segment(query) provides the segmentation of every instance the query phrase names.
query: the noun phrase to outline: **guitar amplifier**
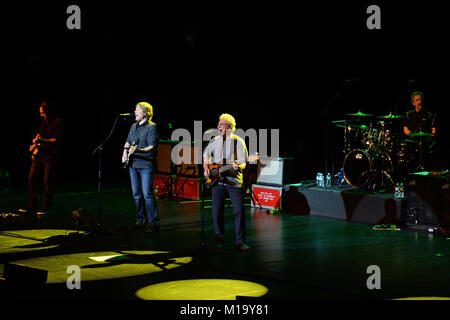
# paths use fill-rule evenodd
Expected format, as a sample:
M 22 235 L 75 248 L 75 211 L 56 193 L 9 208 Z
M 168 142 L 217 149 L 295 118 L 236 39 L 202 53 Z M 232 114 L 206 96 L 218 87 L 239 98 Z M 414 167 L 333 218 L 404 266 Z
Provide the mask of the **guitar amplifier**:
M 257 178 L 256 183 L 259 184 L 277 186 L 281 186 L 295 182 L 294 165 L 294 158 L 276 158 L 274 159 L 268 158 L 262 159 L 258 162 L 258 167 Z
M 182 163 L 182 164 L 176 167 L 176 174 L 180 176 L 191 177 L 195 177 L 197 178 L 202 176 L 203 174 L 203 170 L 202 165 L 189 165 Z
M 155 174 L 153 180 L 153 186 L 154 194 L 159 196 L 163 195 L 169 195 L 169 191 L 171 190 L 172 186 L 171 180 L 170 179 L 170 175 L 162 174 Z
M 200 200 L 201 198 L 202 183 L 202 179 L 197 178 L 183 177 L 177 177 L 174 181 L 173 188 L 173 192 L 175 197 L 187 199 Z
M 199 178 L 203 176 L 203 171 L 202 164 L 195 164 L 196 156 L 198 157 L 197 161 L 202 161 L 202 152 L 201 147 L 194 144 L 181 143 L 180 146 L 179 152 L 173 155 L 175 163 L 181 163 L 176 166 L 176 174 L 182 176 L 188 177 Z M 189 153 L 186 156 L 187 159 L 184 159 L 184 149 Z
M 156 172 L 166 174 L 171 174 L 172 172 L 172 167 L 171 154 L 173 147 L 176 144 L 173 142 L 161 140 L 158 144 L 158 149 L 156 158 Z
M 251 207 L 269 209 L 275 209 L 282 210 L 282 194 L 283 188 L 281 187 L 268 186 L 264 185 L 253 184 L 252 186 L 251 203 Z

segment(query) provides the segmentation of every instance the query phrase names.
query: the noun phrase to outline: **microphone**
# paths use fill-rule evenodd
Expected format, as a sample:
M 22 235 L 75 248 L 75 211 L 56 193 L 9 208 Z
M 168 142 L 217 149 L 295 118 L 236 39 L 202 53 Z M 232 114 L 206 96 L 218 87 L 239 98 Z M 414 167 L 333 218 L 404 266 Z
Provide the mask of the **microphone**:
M 119 116 L 128 117 L 132 117 L 136 116 L 132 113 L 122 113 L 124 114 L 120 114 Z
M 219 130 L 217 129 L 208 129 L 210 130 L 206 130 L 205 133 L 206 134 L 211 134 L 211 133 L 215 134 L 219 134 Z

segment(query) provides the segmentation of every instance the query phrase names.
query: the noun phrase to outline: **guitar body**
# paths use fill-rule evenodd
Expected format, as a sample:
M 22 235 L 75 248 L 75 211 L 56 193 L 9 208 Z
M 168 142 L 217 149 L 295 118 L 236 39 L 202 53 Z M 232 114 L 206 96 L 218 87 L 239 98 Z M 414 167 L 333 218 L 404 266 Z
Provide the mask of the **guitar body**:
M 36 138 L 33 140 L 33 144 L 30 146 L 31 158 L 33 160 L 37 157 L 40 151 L 39 149 L 40 145 L 40 134 L 37 134 Z
M 127 169 L 132 166 L 134 154 L 129 151 L 128 154 L 128 156 L 126 162 L 123 163 L 123 168 L 126 169 Z M 132 145 L 131 148 L 134 148 L 138 145 Z
M 233 169 L 232 171 L 233 165 L 231 164 L 224 165 L 222 164 L 209 164 L 208 166 L 210 171 L 210 175 L 206 181 L 205 183 L 206 187 L 210 188 L 210 187 L 214 186 L 217 182 L 222 181 L 228 184 L 233 185 L 235 184 L 224 177 L 229 176 L 236 177 L 236 173 Z M 258 155 L 251 155 L 248 160 L 247 163 L 253 162 L 260 159 Z
M 222 166 L 222 164 L 212 164 L 208 165 L 210 171 L 210 175 L 208 179 L 207 179 L 205 183 L 208 188 L 209 188 L 215 185 L 218 181 L 222 181 L 224 179 L 221 174 L 219 168 L 223 167 Z

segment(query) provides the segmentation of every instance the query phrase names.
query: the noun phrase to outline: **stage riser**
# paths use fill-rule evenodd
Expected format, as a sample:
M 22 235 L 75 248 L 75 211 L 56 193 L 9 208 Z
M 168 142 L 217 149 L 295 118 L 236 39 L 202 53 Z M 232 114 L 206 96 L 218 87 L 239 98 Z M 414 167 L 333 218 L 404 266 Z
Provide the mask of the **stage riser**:
M 289 190 L 286 195 L 286 212 L 292 211 L 299 214 L 308 214 L 312 216 L 319 216 L 361 223 L 373 224 L 398 223 L 404 216 L 402 204 L 402 200 L 398 199 L 367 194 L 356 194 L 339 191 L 335 189 L 330 189 L 308 188 L 310 189 Z M 298 201 L 293 201 L 290 197 L 294 198 Z

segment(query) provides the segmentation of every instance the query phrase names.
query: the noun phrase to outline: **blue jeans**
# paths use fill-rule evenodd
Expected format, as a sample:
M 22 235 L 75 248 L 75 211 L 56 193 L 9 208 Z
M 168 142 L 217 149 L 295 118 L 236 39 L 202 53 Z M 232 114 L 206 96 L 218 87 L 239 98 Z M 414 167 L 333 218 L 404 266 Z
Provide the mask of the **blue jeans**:
M 140 224 L 145 224 L 145 218 L 147 215 L 147 220 L 149 224 L 158 224 L 159 218 L 157 207 L 153 192 L 153 175 L 154 167 L 153 162 L 151 168 L 129 168 L 132 189 L 134 201 L 136 206 L 136 222 Z
M 236 243 L 244 243 L 245 239 L 245 214 L 243 198 L 243 189 L 238 187 L 229 186 L 219 182 L 216 186 L 212 187 L 212 212 L 214 225 L 215 235 L 219 237 L 224 237 L 225 228 L 224 225 L 224 207 L 226 195 L 228 194 L 232 203 L 235 220 Z

